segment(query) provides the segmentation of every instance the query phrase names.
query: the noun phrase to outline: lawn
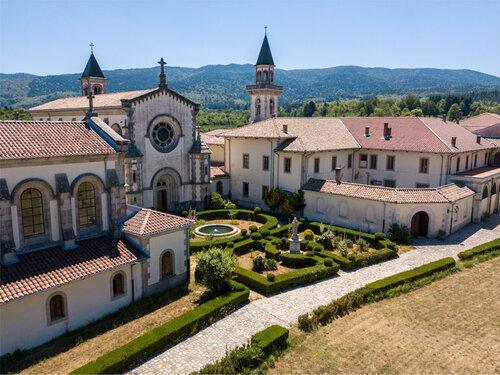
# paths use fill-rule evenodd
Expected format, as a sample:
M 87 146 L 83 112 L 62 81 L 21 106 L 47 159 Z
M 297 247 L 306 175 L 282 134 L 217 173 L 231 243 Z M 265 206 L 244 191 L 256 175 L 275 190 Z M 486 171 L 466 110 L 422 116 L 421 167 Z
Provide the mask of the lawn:
M 298 373 L 500 373 L 500 338 L 498 285 L 500 281 L 500 257 L 491 260 L 447 277 L 422 288 L 395 298 L 368 305 L 309 334 L 304 334 L 297 329 L 293 329 L 292 345 L 269 372 L 273 374 Z
M 68 373 L 94 359 L 98 356 L 108 352 L 126 343 L 152 329 L 190 310 L 198 305 L 198 301 L 204 292 L 204 288 L 194 283 L 194 277 L 192 274 L 190 287 L 191 293 L 172 298 L 162 297 L 144 299 L 123 312 L 93 324 L 77 333 L 72 333 L 64 335 L 21 356 L 17 359 L 3 367 L 1 372 L 20 372 L 26 374 Z M 193 274 L 196 264 L 196 258 L 192 257 L 191 270 Z

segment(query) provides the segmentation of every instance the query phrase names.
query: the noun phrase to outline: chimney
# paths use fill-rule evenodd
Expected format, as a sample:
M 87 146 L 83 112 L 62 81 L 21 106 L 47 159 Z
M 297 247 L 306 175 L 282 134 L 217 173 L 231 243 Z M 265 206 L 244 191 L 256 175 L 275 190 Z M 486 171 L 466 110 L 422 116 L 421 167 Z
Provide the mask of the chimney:
M 477 143 L 480 144 L 481 144 L 481 136 L 478 135 L 476 139 Z
M 384 123 L 384 129 L 383 136 L 385 140 L 389 140 L 391 137 L 391 128 L 389 128 L 389 124 L 387 123 L 388 122 Z
M 343 177 L 341 172 L 341 168 L 340 167 L 336 167 L 335 170 L 335 180 L 337 184 L 340 184 L 341 182 L 342 177 Z
M 370 135 L 370 127 L 365 127 L 365 137 L 369 137 Z
M 456 147 L 456 142 L 457 138 L 455 137 L 451 137 L 451 145 L 454 147 Z
M 283 133 L 287 134 L 288 132 L 288 126 L 289 125 L 285 124 L 283 126 Z

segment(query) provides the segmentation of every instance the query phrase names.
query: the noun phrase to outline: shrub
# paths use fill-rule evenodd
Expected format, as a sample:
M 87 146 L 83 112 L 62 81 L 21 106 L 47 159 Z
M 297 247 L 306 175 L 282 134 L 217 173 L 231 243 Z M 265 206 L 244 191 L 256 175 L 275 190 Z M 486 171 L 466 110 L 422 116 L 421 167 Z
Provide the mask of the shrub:
M 281 237 L 281 243 L 280 245 L 282 250 L 284 250 L 288 248 L 289 244 L 289 242 L 287 238 L 283 237 L 282 239 Z
M 256 214 L 260 214 L 262 213 L 262 209 L 261 208 L 257 206 L 258 207 L 255 207 L 253 211 L 255 215 Z
M 332 247 L 335 248 L 339 248 L 340 243 L 343 242 L 341 237 L 339 236 L 334 236 L 332 240 Z
M 309 257 L 314 257 L 315 255 L 316 254 L 312 251 L 308 251 L 304 254 Z
M 282 252 L 278 249 L 277 249 L 275 244 L 268 242 L 267 242 L 264 247 L 264 251 L 266 256 L 266 258 L 277 259 L 279 259 L 279 254 Z M 279 242 L 278 240 L 278 244 L 279 246 Z
M 329 230 L 320 235 L 316 240 L 316 242 L 321 244 L 326 248 L 331 248 L 332 246 L 332 241 L 335 236 L 334 232 Z
M 223 197 L 220 194 L 216 192 L 212 192 L 210 195 L 210 208 L 213 209 L 221 209 L 225 207 L 225 201 Z
M 261 233 L 255 232 L 251 234 L 251 239 L 255 241 L 258 241 L 262 239 L 262 237 Z
M 224 204 L 224 209 L 233 210 L 237 209 L 237 205 L 235 203 L 228 200 L 226 200 Z
M 397 243 L 406 244 L 411 244 L 411 232 L 409 228 L 406 226 L 395 223 L 390 226 L 390 227 L 388 231 L 390 240 Z
M 397 246 L 396 243 L 395 243 L 391 241 L 387 241 L 385 245 L 386 245 L 387 248 L 393 250 L 397 250 Z
M 269 258 L 268 258 L 264 260 L 264 269 L 268 271 L 271 270 L 277 270 L 277 264 L 276 260 Z
M 188 215 L 188 211 L 187 210 L 183 210 L 181 213 L 181 214 L 183 217 L 187 217 Z
M 353 242 L 351 239 L 346 239 L 345 242 L 348 248 L 353 248 L 354 243 Z
M 232 282 L 234 291 L 215 298 L 149 331 L 127 343 L 105 354 L 77 369 L 72 373 L 83 374 L 101 374 L 118 373 L 124 370 L 132 368 L 157 353 L 192 335 L 225 316 L 231 311 L 248 301 L 249 290 L 241 285 Z
M 446 236 L 446 232 L 442 229 L 439 229 L 437 233 L 436 238 L 439 240 L 444 240 Z
M 300 329 L 306 332 L 308 332 L 312 330 L 313 328 L 313 322 L 311 318 L 310 319 L 309 314 L 303 314 L 298 317 L 298 324 Z
M 500 249 L 500 239 L 497 239 L 481 245 L 480 245 L 465 251 L 459 253 L 458 256 L 461 260 L 464 260 L 472 258 L 475 256 L 490 252 L 495 251 Z
M 227 243 L 226 246 L 227 247 L 229 248 L 233 248 L 234 246 L 234 242 L 231 241 Z
M 250 225 L 249 228 L 250 232 L 252 232 L 252 233 L 257 231 L 258 229 L 256 225 Z
M 278 325 L 273 325 L 258 333 L 252 336 L 251 341 L 251 345 L 259 347 L 262 351 L 268 355 L 277 350 L 284 349 L 287 345 L 288 334 L 289 334 L 288 330 Z
M 332 267 L 333 265 L 333 260 L 331 259 L 325 259 L 324 261 L 324 265 L 328 267 Z
M 356 243 L 358 246 L 360 251 L 364 252 L 364 251 L 368 250 L 368 244 L 363 238 L 359 238 L 356 242 Z
M 276 278 L 276 275 L 272 273 L 268 273 L 266 277 L 269 282 L 274 282 Z
M 242 236 L 246 236 L 247 234 L 247 229 L 244 228 L 240 230 L 242 231 L 240 232 Z
M 219 294 L 228 290 L 230 285 L 229 282 L 235 267 L 234 260 L 220 248 L 211 248 L 211 249 L 201 254 L 198 260 L 195 272 L 198 281 L 214 293 Z
M 374 234 L 375 240 L 380 241 L 385 239 L 385 234 L 382 232 L 377 232 Z
M 309 241 L 310 241 L 314 239 L 314 232 L 312 230 L 308 229 L 304 232 L 304 238 Z
M 264 229 L 260 229 L 258 232 L 263 236 L 261 237 L 268 237 L 270 234 L 270 230 L 265 228 Z
M 264 258 L 260 255 L 252 259 L 252 267 L 253 271 L 260 272 L 264 271 L 265 267 L 264 260 Z
M 337 247 L 341 255 L 341 256 L 346 257 L 348 254 L 348 249 L 347 245 L 344 241 L 340 241 Z

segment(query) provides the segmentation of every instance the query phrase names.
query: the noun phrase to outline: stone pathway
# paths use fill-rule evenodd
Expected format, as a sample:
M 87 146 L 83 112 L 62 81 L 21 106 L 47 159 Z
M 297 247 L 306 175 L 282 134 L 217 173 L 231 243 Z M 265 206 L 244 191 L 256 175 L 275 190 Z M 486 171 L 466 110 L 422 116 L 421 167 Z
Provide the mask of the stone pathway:
M 445 242 L 428 239 L 416 240 L 416 250 L 402 254 L 399 258 L 350 272 L 340 272 L 338 276 L 306 286 L 297 288 L 268 298 L 263 298 L 252 302 L 175 346 L 158 355 L 134 370 L 134 374 L 189 374 L 225 356 L 226 352 L 249 341 L 253 334 L 275 323 L 287 327 L 296 323 L 299 315 L 306 313 L 370 282 L 449 256 L 456 257 L 459 252 L 500 237 L 500 215 L 494 215 L 485 223 L 470 225 L 459 232 L 451 236 Z

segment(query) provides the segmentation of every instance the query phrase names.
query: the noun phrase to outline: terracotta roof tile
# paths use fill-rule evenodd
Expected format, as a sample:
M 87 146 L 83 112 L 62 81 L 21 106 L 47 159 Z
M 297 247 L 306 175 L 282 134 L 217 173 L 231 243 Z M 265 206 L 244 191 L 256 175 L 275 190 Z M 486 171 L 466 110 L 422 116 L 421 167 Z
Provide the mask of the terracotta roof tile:
M 103 236 L 78 242 L 78 248 L 71 250 L 65 250 L 59 247 L 31 252 L 17 255 L 19 262 L 9 265 L 0 265 L 0 304 L 54 287 L 60 286 L 69 282 L 87 277 L 91 275 L 144 259 L 144 255 L 125 240 Z
M 221 167 L 217 166 L 211 166 L 210 169 L 210 177 L 213 178 L 227 177 L 229 176 Z
M 110 145 L 93 130 L 86 127 L 85 122 L 80 121 L 72 122 L 32 121 L 0 121 L 0 159 L 16 159 L 41 158 L 63 156 L 90 155 L 95 155 L 112 154 L 116 152 Z
M 122 92 L 111 93 L 95 95 L 93 103 L 95 109 L 111 107 L 121 107 L 122 105 L 121 100 L 127 100 L 135 98 L 155 90 L 157 89 L 149 89 L 147 90 L 142 90 Z M 89 104 L 88 102 L 88 98 L 84 96 L 79 96 L 77 97 L 61 98 L 29 109 L 34 112 L 39 111 L 58 110 L 81 109 L 87 109 Z
M 495 125 L 500 124 L 500 115 L 493 113 L 484 113 L 479 115 L 470 117 L 465 119 L 461 120 L 459 124 L 464 127 L 473 132 Z
M 392 188 L 377 186 L 343 182 L 339 184 L 332 180 L 309 179 L 303 187 L 303 190 L 305 190 L 351 197 L 394 203 L 446 203 L 458 200 L 475 193 L 467 187 L 460 187 L 454 184 L 450 184 L 437 188 L 420 189 L 418 188 Z
M 141 208 L 136 214 L 124 223 L 123 232 L 135 235 L 144 236 L 163 232 L 164 231 L 180 228 L 192 225 L 195 221 L 174 215 L 150 209 Z
M 220 135 L 222 133 L 216 134 L 211 134 L 211 132 L 206 132 L 208 133 L 201 133 L 201 139 L 208 145 L 215 145 L 224 146 L 224 137 Z
M 483 167 L 467 171 L 460 172 L 454 175 L 463 176 L 469 176 L 478 178 L 482 178 L 494 176 L 500 174 L 500 167 L 492 166 L 487 166 Z

